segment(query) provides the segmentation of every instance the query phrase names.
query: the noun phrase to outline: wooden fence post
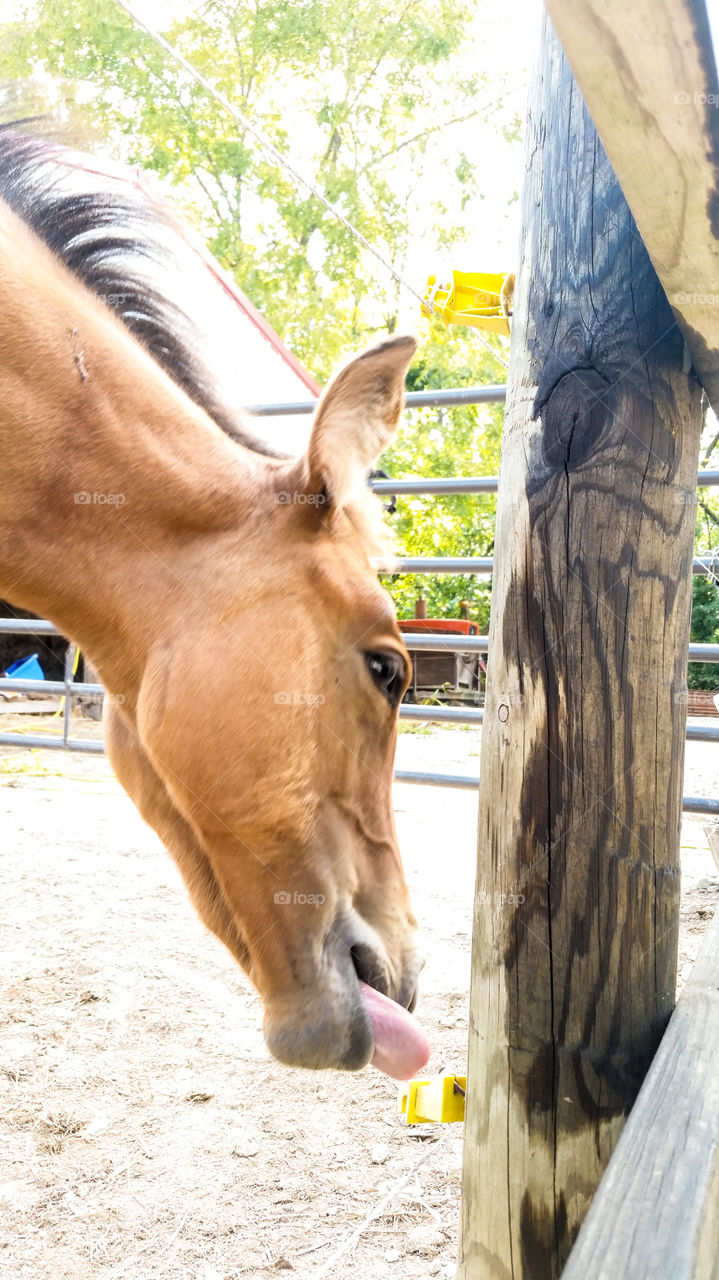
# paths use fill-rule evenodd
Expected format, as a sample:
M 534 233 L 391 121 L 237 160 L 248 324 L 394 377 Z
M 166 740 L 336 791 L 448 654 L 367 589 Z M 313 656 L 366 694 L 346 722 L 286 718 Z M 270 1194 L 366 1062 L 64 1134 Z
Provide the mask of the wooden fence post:
M 679 850 L 696 475 L 701 421 L 699 389 L 674 318 L 551 27 L 546 23 L 529 111 L 522 239 L 500 483 L 487 696 L 482 745 L 467 1108 L 459 1280 L 517 1277 L 545 1280 L 558 1276 L 666 1025 L 674 1003 L 679 897 Z

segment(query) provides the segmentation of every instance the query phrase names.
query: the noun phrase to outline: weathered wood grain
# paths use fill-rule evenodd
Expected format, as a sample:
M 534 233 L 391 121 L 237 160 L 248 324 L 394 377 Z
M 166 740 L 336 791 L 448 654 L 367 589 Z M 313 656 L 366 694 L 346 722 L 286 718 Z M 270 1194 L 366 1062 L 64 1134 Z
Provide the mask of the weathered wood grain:
M 558 43 L 547 25 L 529 110 L 522 243 L 500 480 L 487 699 L 483 731 L 460 1269 L 461 1280 L 515 1277 L 551 1280 L 562 1268 L 669 1018 L 674 1002 L 679 892 L 679 843 L 693 532 L 701 396 L 676 323 Z
M 719 1273 L 719 917 L 717 913 L 688 980 L 565 1269 L 562 1280 L 626 1280 L 715 1280 Z
M 700 378 L 715 409 L 719 403 L 719 85 L 704 0 L 560 0 L 547 0 L 547 6 L 573 71 L 656 270 L 682 328 Z

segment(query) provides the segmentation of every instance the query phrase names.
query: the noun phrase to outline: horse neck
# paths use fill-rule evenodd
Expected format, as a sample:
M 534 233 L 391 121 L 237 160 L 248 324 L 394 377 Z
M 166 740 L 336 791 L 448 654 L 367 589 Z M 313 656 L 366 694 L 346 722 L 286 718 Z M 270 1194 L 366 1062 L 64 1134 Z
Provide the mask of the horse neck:
M 213 568 L 212 540 L 226 547 L 240 541 L 244 526 L 252 519 L 257 489 L 274 465 L 227 439 L 154 363 L 109 311 L 79 285 L 9 210 L 0 205 L 0 450 L 3 478 L 0 490 L 0 596 L 51 620 L 81 645 L 108 685 L 136 686 L 151 638 L 162 632 L 163 604 L 183 590 L 192 601 L 195 578 Z

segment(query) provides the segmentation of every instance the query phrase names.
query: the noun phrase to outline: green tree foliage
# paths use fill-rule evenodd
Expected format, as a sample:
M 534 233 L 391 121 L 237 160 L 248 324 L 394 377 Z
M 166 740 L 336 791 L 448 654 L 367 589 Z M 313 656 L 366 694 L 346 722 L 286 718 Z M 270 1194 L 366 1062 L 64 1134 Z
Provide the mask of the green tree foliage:
M 716 582 L 709 578 L 698 575 L 693 578 L 691 632 L 691 640 L 700 643 L 719 643 L 719 589 Z M 688 688 L 714 690 L 719 688 L 719 666 L 714 663 L 695 663 L 689 663 L 688 674 Z
M 691 640 L 698 643 L 719 643 L 719 583 L 714 576 L 706 577 L 697 574 L 693 579 L 692 592 Z M 716 555 L 719 548 L 719 493 L 716 488 L 699 488 L 698 495 L 695 549 L 697 555 Z M 719 435 L 716 418 L 711 414 L 707 414 L 702 439 L 702 448 L 700 452 L 700 470 L 719 467 Z M 689 688 L 714 690 L 719 689 L 719 665 L 714 663 L 689 663 L 688 684 Z
M 440 477 L 498 475 L 503 412 L 502 404 L 409 410 L 404 424 L 380 464 L 391 475 Z M 459 495 L 446 497 L 398 496 L 396 514 L 392 517 L 399 555 L 428 556 L 490 556 L 494 551 L 495 495 Z M 409 374 L 410 391 L 497 383 L 501 368 L 470 330 L 448 330 L 438 323 L 433 328 Z M 484 633 L 488 627 L 490 582 L 479 578 L 438 575 L 392 575 L 387 583 L 403 619 L 413 617 L 417 595 L 425 596 L 429 617 L 458 617 L 462 600 L 470 601 L 470 615 Z
M 698 644 L 719 644 L 719 582 L 713 577 L 694 576 L 692 583 L 692 614 L 691 637 Z M 697 514 L 696 551 L 701 557 L 715 552 L 719 545 L 719 498 L 709 490 L 700 488 Z M 690 662 L 687 682 L 691 689 L 719 689 L 719 666 L 714 662 Z
M 432 0 L 394 5 L 385 0 L 208 0 L 189 15 L 165 24 L 162 34 L 301 170 L 385 258 L 402 268 L 418 220 L 425 227 L 443 210 L 445 244 L 465 235 L 476 185 L 476 164 L 448 145 L 452 124 L 485 114 L 484 103 L 502 96 L 462 55 L 475 8 L 470 0 Z M 181 187 L 204 227 L 212 249 L 295 352 L 322 379 L 345 352 L 358 347 L 374 332 L 392 331 L 397 320 L 398 290 L 389 273 L 282 167 L 111 0 L 38 0 L 24 22 L 5 26 L 0 56 L 3 82 L 36 74 L 53 77 L 62 100 L 74 100 L 102 135 L 111 137 L 127 161 L 149 168 Z

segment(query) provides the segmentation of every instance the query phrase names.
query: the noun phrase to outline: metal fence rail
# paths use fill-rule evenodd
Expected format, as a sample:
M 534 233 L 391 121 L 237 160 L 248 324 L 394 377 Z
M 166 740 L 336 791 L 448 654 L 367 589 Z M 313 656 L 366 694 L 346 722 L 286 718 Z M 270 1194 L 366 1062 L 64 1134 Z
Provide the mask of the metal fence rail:
M 425 495 L 440 496 L 483 493 L 496 493 L 498 489 L 498 476 L 484 476 L 482 477 L 461 477 L 426 479 L 374 479 L 370 481 L 371 490 L 380 495 Z M 698 472 L 697 483 L 698 487 L 708 487 L 719 486 L 719 470 L 703 470 Z
M 62 634 L 54 624 L 45 620 L 33 619 L 0 618 L 0 633 L 9 634 L 53 635 L 57 636 Z
M 59 734 L 55 736 L 19 733 L 0 733 L 0 745 L 7 746 L 46 749 L 60 749 L 99 754 L 104 754 L 105 750 L 104 743 L 88 739 L 65 737 Z
M 405 393 L 405 407 L 409 408 L 465 406 L 469 405 L 489 403 L 503 403 L 506 399 L 506 385 L 490 385 L 481 387 L 458 389 L 439 389 Z M 247 412 L 255 416 L 288 416 L 313 414 L 319 400 L 314 399 L 309 401 L 268 404 L 261 404 L 247 407 Z
M 474 653 L 487 654 L 489 636 L 465 636 L 403 632 L 403 639 L 409 649 L 436 652 Z M 688 658 L 690 662 L 719 662 L 719 644 L 692 643 L 689 646 Z
M 400 706 L 399 715 L 401 720 L 439 723 L 462 724 L 481 724 L 484 719 L 484 710 L 480 707 L 453 707 L 436 704 L 410 704 L 404 703 Z
M 69 694 L 77 696 L 102 696 L 105 692 L 104 687 L 98 684 L 69 681 L 59 681 L 24 679 L 19 679 L 4 677 L 0 683 L 0 691 L 23 692 L 39 695 L 46 694 L 50 696 L 65 695 Z
M 445 786 L 457 789 L 477 791 L 479 786 L 479 775 L 449 775 L 415 771 L 396 770 L 395 775 L 395 781 L 418 785 Z M 701 797 L 683 796 L 682 801 L 682 812 L 710 816 L 719 816 L 719 799 Z
M 492 576 L 494 561 L 493 557 L 406 557 L 397 559 L 391 569 L 382 570 L 383 575 L 394 573 L 411 574 L 443 574 Z M 710 556 L 694 557 L 692 570 L 693 574 L 713 577 L 719 574 L 719 558 Z
M 383 574 L 399 573 L 404 574 L 443 574 L 492 576 L 494 561 L 492 557 L 405 557 L 395 560 L 391 569 L 383 570 Z

